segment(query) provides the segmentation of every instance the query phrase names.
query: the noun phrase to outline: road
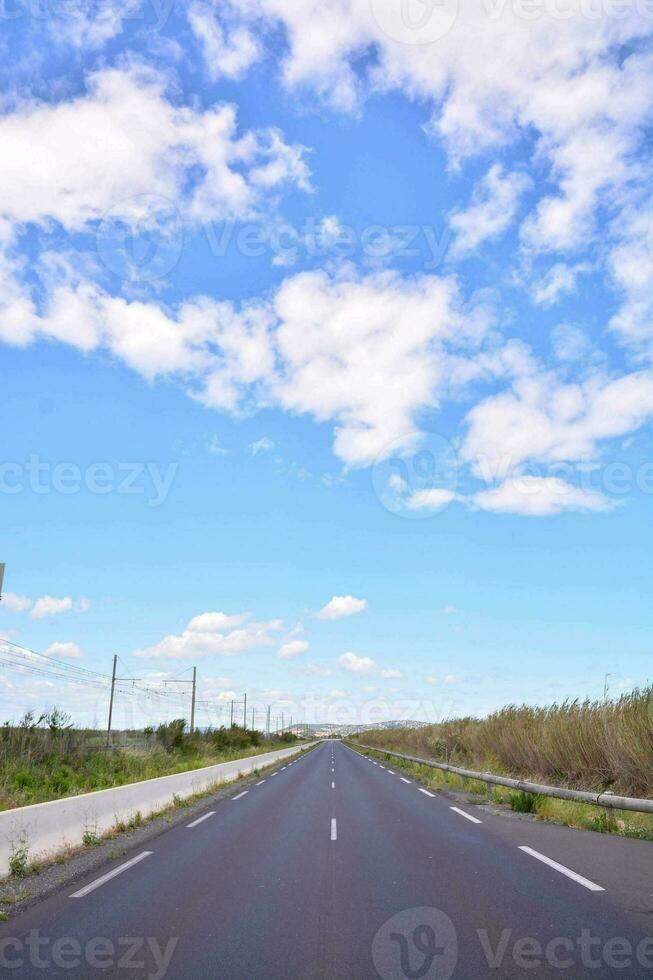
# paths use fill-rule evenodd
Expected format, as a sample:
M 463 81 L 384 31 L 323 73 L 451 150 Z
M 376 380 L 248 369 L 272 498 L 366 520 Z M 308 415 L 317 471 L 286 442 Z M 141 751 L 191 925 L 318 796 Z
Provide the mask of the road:
M 155 838 L 145 851 L 135 851 L 5 923 L 0 944 L 2 977 L 120 978 L 254 980 L 349 980 L 423 978 L 430 980 L 539 977 L 653 978 L 653 879 L 653 845 L 503 817 L 432 794 L 398 770 L 372 762 L 337 741 L 329 741 L 209 810 Z

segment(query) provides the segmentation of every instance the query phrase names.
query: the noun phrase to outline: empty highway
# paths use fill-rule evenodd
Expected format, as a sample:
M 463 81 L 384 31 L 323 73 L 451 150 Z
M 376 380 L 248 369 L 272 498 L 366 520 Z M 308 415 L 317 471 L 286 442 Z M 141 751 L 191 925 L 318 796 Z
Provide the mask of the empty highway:
M 144 851 L 137 849 L 3 924 L 1 976 L 88 978 L 270 980 L 426 978 L 430 980 L 539 977 L 653 977 L 653 845 L 527 821 L 460 804 L 429 791 L 399 770 L 367 759 L 337 741 L 328 741 L 219 803 L 155 838 Z

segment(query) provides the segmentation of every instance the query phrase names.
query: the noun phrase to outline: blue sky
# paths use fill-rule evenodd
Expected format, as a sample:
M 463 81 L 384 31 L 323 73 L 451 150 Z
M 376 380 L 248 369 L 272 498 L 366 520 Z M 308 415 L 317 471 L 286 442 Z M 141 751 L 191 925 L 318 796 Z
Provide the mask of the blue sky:
M 397 0 L 153 3 L 80 3 L 15 4 L 2 24 L 0 207 L 0 335 L 5 413 L 0 491 L 7 570 L 0 628 L 6 638 L 69 665 L 109 673 L 112 655 L 152 689 L 197 665 L 205 724 L 245 689 L 256 708 L 318 721 L 480 714 L 506 703 L 582 697 L 621 692 L 649 680 L 653 381 L 650 85 L 653 74 L 650 16 L 635 2 L 618 17 L 606 0 L 593 17 L 579 0 L 564 19 L 547 0 L 528 18 L 517 1 L 474 8 L 449 0 L 436 12 L 417 0 L 407 21 Z M 106 693 L 70 681 L 7 669 L 0 691 L 0 710 L 6 717 L 58 702 L 84 722 L 104 718 Z M 122 690 L 118 723 L 155 722 L 164 708 L 134 701 Z

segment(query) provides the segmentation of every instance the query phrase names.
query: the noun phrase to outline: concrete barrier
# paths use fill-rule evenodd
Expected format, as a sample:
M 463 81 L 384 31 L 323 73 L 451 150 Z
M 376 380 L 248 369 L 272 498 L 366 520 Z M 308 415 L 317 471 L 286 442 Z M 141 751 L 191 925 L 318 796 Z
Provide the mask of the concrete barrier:
M 175 797 L 185 798 L 207 790 L 216 784 L 230 782 L 257 769 L 297 754 L 300 750 L 297 746 L 261 754 L 203 768 L 151 779 L 108 789 L 0 812 L 0 876 L 8 875 L 11 855 L 22 840 L 29 847 L 29 861 L 51 856 L 69 847 L 82 844 L 85 831 L 101 834 L 114 826 L 118 822 L 127 822 L 139 811 L 143 818 L 170 805 Z

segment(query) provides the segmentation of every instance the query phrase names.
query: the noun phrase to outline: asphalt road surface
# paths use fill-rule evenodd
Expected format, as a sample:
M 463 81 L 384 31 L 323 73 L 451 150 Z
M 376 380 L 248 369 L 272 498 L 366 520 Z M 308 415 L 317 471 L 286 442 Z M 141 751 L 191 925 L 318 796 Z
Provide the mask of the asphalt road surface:
M 399 770 L 372 762 L 338 742 L 330 740 L 291 764 L 283 767 L 190 821 L 161 834 L 144 850 L 135 851 L 2 925 L 0 940 L 0 977 L 119 978 L 253 980 L 368 980 L 431 980 L 538 977 L 653 978 L 653 845 L 510 818 L 431 794 Z

